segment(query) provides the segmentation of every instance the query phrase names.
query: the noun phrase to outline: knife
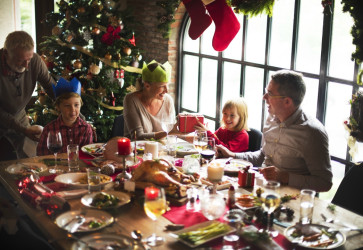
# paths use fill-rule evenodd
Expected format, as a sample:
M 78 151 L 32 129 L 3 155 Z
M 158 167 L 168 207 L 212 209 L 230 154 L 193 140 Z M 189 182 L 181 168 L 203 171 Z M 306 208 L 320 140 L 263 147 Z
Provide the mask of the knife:
M 282 222 L 276 219 L 274 219 L 273 222 L 275 224 L 282 227 L 286 228 L 291 226 L 291 224 L 290 223 Z

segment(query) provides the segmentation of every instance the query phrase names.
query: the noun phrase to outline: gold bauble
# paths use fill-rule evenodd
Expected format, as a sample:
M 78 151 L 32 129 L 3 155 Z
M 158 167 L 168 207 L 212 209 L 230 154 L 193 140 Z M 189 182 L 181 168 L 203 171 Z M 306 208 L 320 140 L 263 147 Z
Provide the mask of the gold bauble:
M 92 63 L 90 66 L 90 70 L 89 68 L 90 73 L 94 75 L 98 75 L 100 72 L 100 67 L 97 65 Z
M 105 59 L 110 60 L 112 59 L 112 55 L 109 53 L 107 53 L 104 57 Z
M 127 47 L 125 47 L 124 46 L 123 51 L 128 57 L 130 55 L 132 51 L 131 48 Z
M 76 69 L 81 69 L 82 67 L 82 62 L 78 59 L 73 63 L 73 67 Z
M 101 34 L 100 33 L 100 29 L 98 27 L 94 27 L 92 30 L 92 34 L 97 35 Z

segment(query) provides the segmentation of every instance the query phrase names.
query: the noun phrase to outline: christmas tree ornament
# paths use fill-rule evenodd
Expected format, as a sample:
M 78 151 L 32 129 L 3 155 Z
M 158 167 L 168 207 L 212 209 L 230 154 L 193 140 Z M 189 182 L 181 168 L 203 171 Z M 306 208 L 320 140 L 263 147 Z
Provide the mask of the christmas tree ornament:
M 77 10 L 78 13 L 81 14 L 85 13 L 86 11 L 84 7 L 79 7 Z
M 59 36 L 62 32 L 62 28 L 58 25 L 57 25 L 53 27 L 51 33 L 52 31 L 52 35 L 57 36 Z
M 82 62 L 78 59 L 74 61 L 73 66 L 75 69 L 81 69 L 82 67 Z
M 91 33 L 87 30 L 83 32 L 83 39 L 87 42 L 89 42 L 90 41 L 92 37 L 91 38 Z
M 123 51 L 127 56 L 131 55 L 132 50 L 130 50 L 132 49 L 128 47 L 124 47 L 123 50 Z
M 49 109 L 46 107 L 45 107 L 42 112 L 43 115 L 47 115 L 49 113 Z
M 73 33 L 69 33 L 66 37 L 66 41 L 69 43 L 74 39 L 74 34 Z
M 114 71 L 114 78 L 119 79 L 120 78 L 124 78 L 124 70 L 122 69 L 118 69 Z
M 106 96 L 106 89 L 101 86 L 100 85 L 98 89 L 96 89 L 96 91 L 98 96 L 102 98 L 105 96 Z
M 115 106 L 116 97 L 115 97 L 113 92 L 111 92 L 110 100 L 110 104 L 113 106 Z
M 100 67 L 97 65 L 93 63 L 90 65 L 90 69 L 89 69 L 91 74 L 96 75 L 98 75 L 100 72 Z
M 121 54 L 119 53 L 118 52 L 115 56 L 115 60 L 118 60 L 116 61 L 121 60 Z
M 142 57 L 142 55 L 141 54 L 137 54 L 136 56 L 136 60 L 141 61 Z
M 118 81 L 119 86 L 121 89 L 124 85 L 124 79 L 123 78 L 119 78 Z
M 133 34 L 131 39 L 129 39 L 129 42 L 134 46 L 136 46 L 135 35 L 134 37 L 134 32 L 131 34 Z
M 131 64 L 132 67 L 134 67 L 138 68 L 139 66 L 139 61 L 135 60 L 133 60 Z
M 98 27 L 93 27 L 92 32 L 93 35 L 99 35 L 101 31 Z
M 110 60 L 112 59 L 112 55 L 109 53 L 107 53 L 104 57 L 105 59 Z
M 97 111 L 96 110 L 96 114 L 101 116 L 102 114 L 103 116 L 103 110 L 99 107 Z
M 209 27 L 212 22 L 212 18 L 207 14 L 206 8 L 202 1 L 203 0 L 183 0 L 183 3 L 185 6 L 191 19 L 191 22 L 188 33 L 191 39 L 195 40 L 196 39 L 200 37 L 205 30 Z
M 115 40 L 119 40 L 121 37 L 120 38 L 119 34 L 121 31 L 121 27 L 119 26 L 115 28 L 113 26 L 109 25 L 107 29 L 107 32 L 102 36 L 101 41 L 102 42 L 110 46 L 112 45 Z
M 230 43 L 234 38 L 238 32 L 240 28 L 240 24 L 234 13 L 232 9 L 227 5 L 226 0 L 216 0 L 206 5 L 207 11 L 208 9 L 209 14 L 212 18 L 216 27 L 212 43 L 213 48 L 217 51 L 222 51 L 226 49 Z

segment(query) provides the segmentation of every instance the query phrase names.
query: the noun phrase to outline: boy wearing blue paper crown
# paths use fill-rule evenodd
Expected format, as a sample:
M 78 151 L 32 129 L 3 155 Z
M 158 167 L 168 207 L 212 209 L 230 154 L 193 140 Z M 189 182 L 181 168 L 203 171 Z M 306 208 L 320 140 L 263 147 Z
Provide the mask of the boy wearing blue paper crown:
M 67 153 L 67 145 L 72 144 L 77 144 L 81 147 L 88 144 L 93 143 L 93 131 L 91 125 L 89 124 L 80 117 L 80 110 L 83 103 L 81 97 L 81 84 L 75 77 L 69 82 L 62 78 L 61 77 L 56 86 L 53 86 L 56 98 L 55 104 L 56 108 L 60 113 L 59 117 L 45 126 L 41 135 L 37 148 L 37 155 L 49 155 L 53 153 L 47 148 L 47 139 L 49 131 L 60 131 L 62 138 L 62 148 L 59 153 Z

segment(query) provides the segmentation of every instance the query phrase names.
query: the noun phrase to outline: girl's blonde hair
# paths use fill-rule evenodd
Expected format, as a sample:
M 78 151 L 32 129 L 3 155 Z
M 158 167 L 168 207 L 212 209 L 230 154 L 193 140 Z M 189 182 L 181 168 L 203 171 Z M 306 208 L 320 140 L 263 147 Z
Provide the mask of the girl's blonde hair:
M 241 117 L 240 118 L 238 123 L 235 127 L 235 128 L 236 131 L 249 130 L 247 123 L 248 119 L 248 108 L 244 98 L 240 97 L 241 98 L 232 99 L 227 101 L 224 105 L 222 110 L 222 114 L 226 109 L 232 109 L 234 106 L 236 109 L 237 114 Z M 225 126 L 223 119 L 221 121 L 222 127 L 226 127 Z
M 60 95 L 60 96 L 56 98 L 55 103 L 54 103 L 57 108 L 63 100 L 67 100 L 72 97 L 79 97 L 80 99 L 81 107 L 83 104 L 83 102 L 81 97 L 78 93 L 72 92 L 67 92 Z

